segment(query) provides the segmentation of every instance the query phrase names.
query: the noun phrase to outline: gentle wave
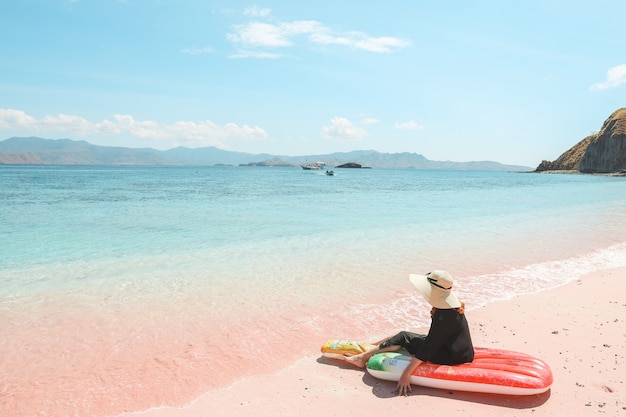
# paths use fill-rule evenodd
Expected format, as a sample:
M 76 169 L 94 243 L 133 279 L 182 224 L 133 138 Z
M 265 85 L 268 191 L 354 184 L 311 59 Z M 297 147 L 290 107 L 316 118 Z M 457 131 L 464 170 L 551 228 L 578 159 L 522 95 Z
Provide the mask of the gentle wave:
M 624 242 L 586 254 L 562 260 L 557 260 L 527 265 L 522 267 L 485 274 L 457 277 L 455 288 L 456 293 L 466 304 L 468 311 L 479 308 L 491 303 L 510 299 L 522 295 L 532 294 L 561 286 L 577 280 L 586 275 L 602 270 L 622 267 L 626 266 L 626 242 Z M 364 328 L 374 329 L 374 332 L 379 332 L 386 327 L 393 329 L 405 326 L 413 329 L 428 326 L 430 308 L 417 292 L 411 289 L 401 296 L 374 304 L 369 303 L 352 305 L 344 314 L 344 318 L 358 317 Z

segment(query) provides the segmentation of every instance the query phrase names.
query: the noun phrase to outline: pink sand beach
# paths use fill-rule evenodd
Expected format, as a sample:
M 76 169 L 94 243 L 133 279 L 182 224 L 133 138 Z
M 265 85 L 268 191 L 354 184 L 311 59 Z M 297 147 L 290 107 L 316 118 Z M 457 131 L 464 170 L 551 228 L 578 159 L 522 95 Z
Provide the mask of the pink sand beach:
M 522 397 L 490 395 L 431 389 L 414 386 L 412 394 L 406 397 L 394 395 L 395 383 L 375 379 L 362 370 L 322 357 L 318 352 L 310 352 L 285 369 L 244 378 L 226 387 L 208 392 L 187 405 L 122 414 L 123 417 L 211 417 L 340 416 L 453 415 L 474 416 L 585 416 L 595 415 L 626 416 L 626 267 L 599 271 L 585 275 L 575 282 L 550 290 L 493 303 L 467 313 L 476 346 L 503 348 L 527 353 L 542 359 L 551 366 L 554 376 L 554 385 L 545 394 Z M 339 335 L 319 335 L 319 346 L 326 340 L 345 336 Z

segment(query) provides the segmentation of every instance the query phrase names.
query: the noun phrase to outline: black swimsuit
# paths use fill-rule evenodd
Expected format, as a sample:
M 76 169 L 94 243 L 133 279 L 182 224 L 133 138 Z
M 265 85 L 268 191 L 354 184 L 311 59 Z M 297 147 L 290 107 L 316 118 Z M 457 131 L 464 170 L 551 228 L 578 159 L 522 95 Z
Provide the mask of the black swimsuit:
M 464 314 L 459 314 L 455 309 L 437 309 L 432 318 L 431 326 L 427 335 L 403 331 L 381 343 L 379 347 L 384 348 L 396 345 L 401 346 L 414 356 L 422 361 L 448 365 L 459 364 L 474 361 L 474 351 L 467 321 Z

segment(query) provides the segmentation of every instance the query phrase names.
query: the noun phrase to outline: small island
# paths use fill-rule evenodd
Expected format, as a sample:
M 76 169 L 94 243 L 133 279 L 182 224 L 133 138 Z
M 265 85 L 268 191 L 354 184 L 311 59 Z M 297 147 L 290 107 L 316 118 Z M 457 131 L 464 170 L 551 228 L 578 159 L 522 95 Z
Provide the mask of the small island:
M 268 160 L 246 163 L 240 163 L 239 166 L 242 167 L 251 167 L 249 166 L 258 167 L 291 167 L 295 165 L 284 161 L 278 158 L 266 159 Z
M 371 169 L 371 167 L 364 167 L 360 164 L 354 162 L 351 162 L 336 166 L 336 168 L 352 168 L 367 169 Z

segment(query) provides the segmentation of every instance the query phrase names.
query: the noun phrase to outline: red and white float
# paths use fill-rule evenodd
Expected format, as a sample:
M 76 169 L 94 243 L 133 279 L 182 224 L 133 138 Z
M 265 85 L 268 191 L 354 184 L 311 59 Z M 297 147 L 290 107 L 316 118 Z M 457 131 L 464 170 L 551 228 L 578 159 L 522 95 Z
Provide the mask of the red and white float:
M 529 395 L 540 394 L 549 390 L 553 382 L 552 371 L 546 363 L 528 354 L 507 350 L 476 347 L 474 362 L 458 365 L 442 365 L 426 362 L 419 365 L 411 375 L 411 384 L 441 389 L 510 395 Z M 393 381 L 398 381 L 404 370 L 408 365 L 412 357 L 405 352 L 386 352 L 373 355 L 367 363 L 367 371 L 376 378 Z M 322 348 L 323 355 L 331 358 L 358 353 L 367 350 L 370 346 L 362 343 L 347 341 L 327 341 Z

